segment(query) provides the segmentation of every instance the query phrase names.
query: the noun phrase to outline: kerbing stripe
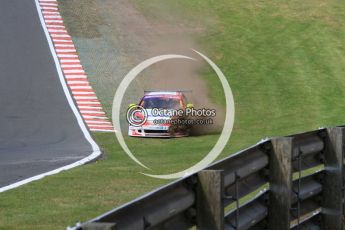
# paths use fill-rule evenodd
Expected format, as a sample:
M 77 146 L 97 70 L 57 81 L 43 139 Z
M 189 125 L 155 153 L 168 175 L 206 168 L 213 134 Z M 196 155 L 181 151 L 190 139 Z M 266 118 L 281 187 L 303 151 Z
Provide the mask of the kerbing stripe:
M 52 7 L 47 7 L 43 6 L 41 7 L 38 0 L 35 0 L 35 3 L 41 25 L 43 29 L 45 35 L 51 52 L 62 87 L 70 107 L 74 114 L 78 123 L 78 124 L 86 139 L 90 143 L 93 152 L 89 156 L 71 164 L 61 167 L 51 171 L 34 176 L 0 188 L 0 193 L 12 189 L 16 188 L 20 186 L 31 182 L 37 180 L 41 179 L 46 176 L 56 174 L 62 171 L 70 169 L 82 165 L 91 161 L 97 158 L 102 154 L 99 147 L 92 138 L 90 134 L 83 121 L 83 120 L 74 103 L 71 95 L 68 89 L 67 84 L 62 72 L 59 60 L 55 51 L 52 40 L 50 36 L 45 22 L 42 13 L 41 9 L 43 10 L 43 14 L 46 10 L 43 9 L 54 10 L 58 8 Z M 96 128 L 93 127 L 92 130 L 97 131 L 105 131 L 114 130 L 110 124 L 111 128 L 102 127 Z M 41 0 L 42 3 L 49 2 L 57 2 L 54 0 Z
M 97 114 L 105 114 L 97 97 L 87 79 L 87 75 L 84 70 L 80 62 L 78 54 L 71 37 L 63 24 L 63 20 L 58 10 L 58 4 L 56 0 L 40 0 L 40 7 L 42 11 L 45 25 L 54 44 L 56 54 L 60 61 L 63 73 L 74 98 L 84 120 L 92 132 L 97 128 L 93 126 L 91 129 L 87 118 L 90 116 L 98 117 Z M 78 106 L 87 105 L 89 106 L 87 113 L 85 113 L 85 109 Z M 91 113 L 91 111 L 100 111 L 97 113 Z M 112 122 L 106 121 L 110 124 Z M 99 129 L 103 131 L 105 129 Z M 109 132 L 109 129 L 105 130 Z

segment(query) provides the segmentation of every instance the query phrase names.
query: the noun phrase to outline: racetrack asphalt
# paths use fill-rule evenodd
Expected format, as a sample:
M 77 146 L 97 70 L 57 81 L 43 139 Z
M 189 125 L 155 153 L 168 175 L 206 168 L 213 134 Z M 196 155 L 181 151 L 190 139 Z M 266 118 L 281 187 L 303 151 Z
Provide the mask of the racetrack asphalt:
M 7 185 L 47 172 L 83 159 L 93 153 L 93 149 L 79 125 L 77 119 L 68 102 L 62 86 L 48 42 L 41 24 L 34 0 L 2 0 L 0 10 L 0 123 L 0 188 Z

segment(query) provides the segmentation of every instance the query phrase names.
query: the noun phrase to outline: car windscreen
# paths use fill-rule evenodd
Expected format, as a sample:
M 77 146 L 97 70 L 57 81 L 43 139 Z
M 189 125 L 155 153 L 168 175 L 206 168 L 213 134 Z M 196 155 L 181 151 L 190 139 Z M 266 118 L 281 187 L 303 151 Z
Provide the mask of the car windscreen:
M 181 107 L 180 100 L 179 98 L 167 97 L 156 97 L 146 96 L 148 97 L 144 97 L 141 102 L 140 105 L 146 109 L 151 109 L 155 108 L 162 109 L 180 109 Z

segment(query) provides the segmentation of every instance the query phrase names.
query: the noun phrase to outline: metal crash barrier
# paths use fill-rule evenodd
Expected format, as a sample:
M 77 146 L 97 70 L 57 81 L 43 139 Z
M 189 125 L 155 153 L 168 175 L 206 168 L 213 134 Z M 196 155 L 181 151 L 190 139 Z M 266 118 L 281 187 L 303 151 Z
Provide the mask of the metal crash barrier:
M 152 230 L 161 229 L 168 230 L 196 228 L 202 230 L 218 230 L 225 229 L 229 230 L 258 229 L 343 229 L 344 199 L 344 174 L 343 170 L 345 138 L 344 133 L 344 127 L 334 127 L 283 137 L 268 139 L 213 164 L 206 169 L 162 187 L 98 217 L 69 229 L 82 230 L 96 229 L 137 230 Z

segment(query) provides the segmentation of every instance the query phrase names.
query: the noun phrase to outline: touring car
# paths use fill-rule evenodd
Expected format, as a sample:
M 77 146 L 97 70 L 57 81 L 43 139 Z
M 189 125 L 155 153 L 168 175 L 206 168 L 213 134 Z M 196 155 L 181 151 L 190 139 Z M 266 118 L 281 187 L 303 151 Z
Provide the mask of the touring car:
M 135 125 L 129 124 L 128 135 L 136 137 L 180 137 L 189 135 L 191 127 L 189 124 L 183 123 L 186 119 L 185 114 L 178 112 L 183 111 L 187 108 L 192 108 L 193 104 L 188 103 L 187 98 L 183 91 L 145 91 L 143 96 L 138 104 L 130 104 L 129 108 L 140 108 L 146 111 L 136 111 L 133 115 L 135 120 L 144 121 L 141 125 Z

